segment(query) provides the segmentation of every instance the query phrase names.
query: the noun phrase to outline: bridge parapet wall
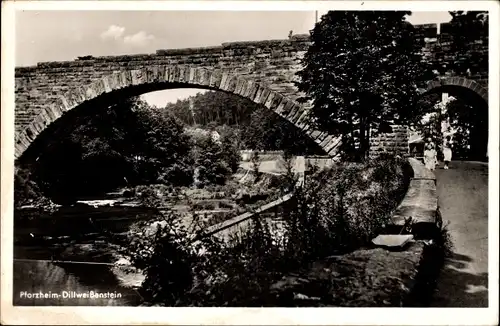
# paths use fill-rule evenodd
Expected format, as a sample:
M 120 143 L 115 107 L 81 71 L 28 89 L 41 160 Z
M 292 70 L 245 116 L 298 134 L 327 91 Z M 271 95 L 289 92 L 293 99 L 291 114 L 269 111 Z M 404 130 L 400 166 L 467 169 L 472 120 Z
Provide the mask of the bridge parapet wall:
M 464 77 L 478 81 L 483 85 L 487 86 L 488 72 L 488 53 L 489 49 L 488 45 L 489 39 L 487 34 L 478 35 L 478 37 L 467 45 L 465 50 L 458 53 L 452 46 L 452 33 L 453 25 L 450 23 L 440 23 L 438 34 L 438 24 L 430 24 L 416 25 L 417 35 L 416 37 L 423 42 L 424 46 L 422 52 L 424 56 L 424 60 L 430 64 L 432 68 L 436 70 L 441 77 Z
M 87 85 L 103 77 L 114 73 L 154 66 L 186 66 L 218 71 L 222 73 L 231 73 L 259 83 L 294 100 L 300 95 L 294 85 L 296 78 L 295 74 L 300 68 L 300 61 L 309 45 L 309 40 L 302 38 L 293 38 L 289 40 L 279 40 L 223 43 L 222 46 L 201 48 L 184 49 L 159 50 L 154 54 L 147 54 L 100 57 L 85 56 L 73 61 L 53 62 L 43 62 L 31 67 L 20 67 L 15 69 L 16 130 L 20 129 L 30 122 L 40 110 L 66 91 Z

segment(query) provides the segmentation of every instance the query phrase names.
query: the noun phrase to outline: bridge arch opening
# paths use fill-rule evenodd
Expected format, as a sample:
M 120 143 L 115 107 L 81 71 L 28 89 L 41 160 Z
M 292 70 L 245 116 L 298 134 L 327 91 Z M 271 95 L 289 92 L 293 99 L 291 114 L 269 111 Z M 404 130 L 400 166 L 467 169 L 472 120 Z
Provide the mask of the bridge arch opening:
M 15 157 L 17 161 L 27 152 L 32 152 L 31 148 L 36 147 L 37 139 L 43 138 L 42 134 L 51 130 L 64 128 L 61 117 L 75 115 L 77 111 L 86 110 L 91 113 L 94 108 L 113 104 L 118 98 L 139 96 L 143 94 L 167 89 L 186 88 L 194 88 L 205 90 L 221 91 L 239 96 L 263 106 L 279 115 L 293 124 L 301 130 L 323 149 L 328 155 L 335 156 L 339 140 L 324 133 L 313 129 L 309 123 L 307 111 L 304 106 L 261 83 L 232 74 L 214 70 L 177 66 L 173 67 L 163 66 L 152 68 L 146 68 L 112 74 L 99 79 L 86 87 L 71 89 L 58 97 L 51 105 L 43 107 L 29 125 L 16 135 L 15 152 Z
M 64 203 L 78 197 L 69 191 L 77 191 L 82 196 L 94 196 L 89 190 L 102 191 L 101 187 L 91 187 L 99 180 L 106 184 L 123 184 L 123 180 L 118 178 L 124 174 L 122 170 L 129 167 L 123 164 L 122 156 L 131 157 L 129 153 L 135 153 L 150 162 L 148 154 L 149 142 L 145 149 L 141 149 L 142 132 L 134 133 L 140 141 L 136 141 L 129 137 L 128 149 L 123 154 L 120 150 L 123 142 L 120 136 L 116 138 L 108 132 L 99 130 L 113 127 L 120 134 L 129 135 L 121 128 L 124 123 L 127 127 L 140 126 L 137 130 L 141 130 L 144 123 L 135 121 L 144 121 L 149 126 L 145 112 L 151 112 L 156 117 L 155 109 L 145 106 L 146 110 L 137 116 L 124 103 L 138 99 L 137 95 L 166 86 L 167 90 L 179 89 L 179 84 L 167 84 L 150 86 L 144 85 L 129 89 L 118 90 L 83 102 L 74 108 L 68 111 L 48 125 L 33 141 L 17 162 L 18 168 L 31 170 L 39 185 L 43 185 L 43 191 L 48 197 L 59 202 Z M 217 94 L 221 97 L 230 98 L 250 108 L 249 112 L 268 113 L 275 116 L 274 120 L 286 125 L 293 135 L 302 136 L 302 131 L 281 116 L 261 105 L 253 104 L 246 98 L 226 92 L 214 91 L 206 94 Z M 315 146 L 320 150 L 319 144 L 307 140 L 305 135 L 300 139 L 294 139 L 298 144 L 300 140 L 309 146 Z M 169 134 L 168 129 L 159 133 L 154 131 L 153 141 L 155 145 L 162 135 Z M 111 160 L 114 156 L 105 154 L 106 148 L 117 151 L 116 161 Z M 178 130 L 178 126 L 190 127 L 184 123 L 168 125 L 174 130 Z M 135 179 L 127 175 L 126 184 L 134 184 Z M 223 140 L 226 128 L 217 128 Z M 196 130 L 189 130 L 181 127 L 185 131 L 180 133 L 187 135 Z M 200 149 L 186 139 L 185 144 L 191 144 L 196 152 Z M 169 108 L 165 106 L 157 106 L 160 112 Z M 111 112 L 112 119 L 118 119 L 117 123 L 109 119 Z M 89 148 L 89 142 L 98 145 Z M 181 88 L 185 89 L 189 86 L 182 84 Z M 69 180 L 61 183 L 56 180 Z M 204 129 L 204 125 L 200 125 L 200 129 Z M 64 186 L 69 189 L 66 193 Z
M 429 82 L 428 86 L 426 91 L 422 92 L 421 96 L 448 94 L 452 99 L 446 103 L 446 109 L 443 116 L 448 119 L 451 136 L 457 146 L 456 157 L 462 159 L 484 160 L 487 159 L 488 142 L 489 138 L 488 131 L 488 89 L 478 82 L 462 77 L 451 77 Z M 466 147 L 462 148 L 458 146 Z

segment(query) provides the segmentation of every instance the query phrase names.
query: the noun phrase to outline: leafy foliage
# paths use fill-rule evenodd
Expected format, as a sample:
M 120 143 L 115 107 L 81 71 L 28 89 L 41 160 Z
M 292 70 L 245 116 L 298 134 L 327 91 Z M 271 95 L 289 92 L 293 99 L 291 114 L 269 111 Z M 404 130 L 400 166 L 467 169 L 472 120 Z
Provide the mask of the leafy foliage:
M 45 197 L 40 189 L 38 185 L 33 179 L 32 173 L 29 169 L 25 168 L 20 168 L 16 167 L 14 177 L 14 203 L 15 207 L 20 207 L 24 205 L 34 205 L 39 207 L 43 211 L 50 211 L 54 209 L 54 205 L 51 200 Z
M 210 184 L 215 184 L 222 185 L 231 174 L 236 171 L 239 165 L 240 156 L 238 148 L 236 144 L 232 142 L 230 138 L 231 134 L 227 134 L 219 141 L 214 140 L 210 135 L 206 135 L 198 134 L 194 143 L 194 163 L 198 171 L 198 176 L 197 176 L 200 186 L 206 186 Z
M 261 174 L 260 169 L 261 161 L 260 156 L 258 151 L 253 151 L 250 158 L 252 166 L 252 170 L 257 180 L 260 178 Z
M 306 94 L 302 101 L 312 101 L 312 111 L 319 127 L 334 135 L 343 136 L 345 144 L 350 144 L 351 148 L 344 148 L 344 151 L 354 151 L 354 139 L 359 139 L 360 144 L 358 153 L 362 157 L 366 157 L 369 147 L 369 139 L 371 132 L 388 132 L 390 123 L 409 124 L 419 119 L 423 113 L 413 109 L 418 95 L 418 87 L 433 76 L 429 69 L 422 63 L 421 49 L 422 45 L 415 37 L 415 31 L 412 25 L 405 21 L 405 15 L 412 13 L 403 11 L 330 11 L 322 17 L 311 32 L 311 44 L 303 59 L 304 69 L 298 72 L 300 79 L 296 86 Z
M 311 154 L 322 154 L 323 152 L 316 143 L 290 122 L 273 112 L 246 99 L 233 95 L 220 92 L 206 92 L 177 102 L 167 104 L 165 110 L 172 113 L 188 126 L 195 126 L 207 129 L 221 129 L 215 127 L 224 125 L 226 130 L 233 129 L 233 133 L 238 133 L 241 140 L 241 147 L 263 150 L 286 150 L 296 155 Z

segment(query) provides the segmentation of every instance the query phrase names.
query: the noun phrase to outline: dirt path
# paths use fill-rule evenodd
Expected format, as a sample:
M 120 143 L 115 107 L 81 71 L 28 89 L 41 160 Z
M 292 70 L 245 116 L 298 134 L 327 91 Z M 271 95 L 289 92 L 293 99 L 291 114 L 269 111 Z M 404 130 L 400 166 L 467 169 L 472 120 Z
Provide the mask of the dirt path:
M 454 246 L 454 254 L 446 263 L 438 281 L 437 291 L 431 305 L 435 307 L 488 307 L 488 168 L 487 164 L 470 162 L 452 162 L 449 170 L 439 169 L 435 171 L 437 179 L 437 187 L 440 209 L 444 222 L 450 221 L 448 228 L 452 237 Z

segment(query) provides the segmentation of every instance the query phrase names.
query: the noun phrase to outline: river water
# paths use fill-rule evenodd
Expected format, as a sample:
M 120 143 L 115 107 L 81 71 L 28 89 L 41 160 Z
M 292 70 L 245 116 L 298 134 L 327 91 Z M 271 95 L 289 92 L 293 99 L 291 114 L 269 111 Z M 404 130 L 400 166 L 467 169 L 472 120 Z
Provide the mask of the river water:
M 42 215 L 33 209 L 21 209 L 15 211 L 14 228 L 13 304 L 23 306 L 139 306 L 143 300 L 137 290 L 143 278 L 135 273 L 127 273 L 128 267 L 114 264 L 121 258 L 118 252 L 120 242 L 133 223 L 142 220 L 151 219 L 158 213 L 154 210 L 135 206 L 93 206 L 91 201 L 86 203 L 68 207 L 60 207 L 55 213 Z M 273 221 L 277 212 L 262 215 L 266 220 Z
M 154 211 L 136 207 L 94 207 L 82 205 L 78 207 L 61 207 L 55 214 L 38 216 L 36 212 L 29 209 L 15 211 L 14 234 L 13 305 L 24 305 L 107 306 L 111 305 L 126 306 L 137 306 L 143 301 L 135 287 L 118 276 L 125 273 L 114 273 L 119 267 L 111 265 L 118 259 L 115 250 L 118 246 L 114 243 L 135 221 L 151 218 Z

